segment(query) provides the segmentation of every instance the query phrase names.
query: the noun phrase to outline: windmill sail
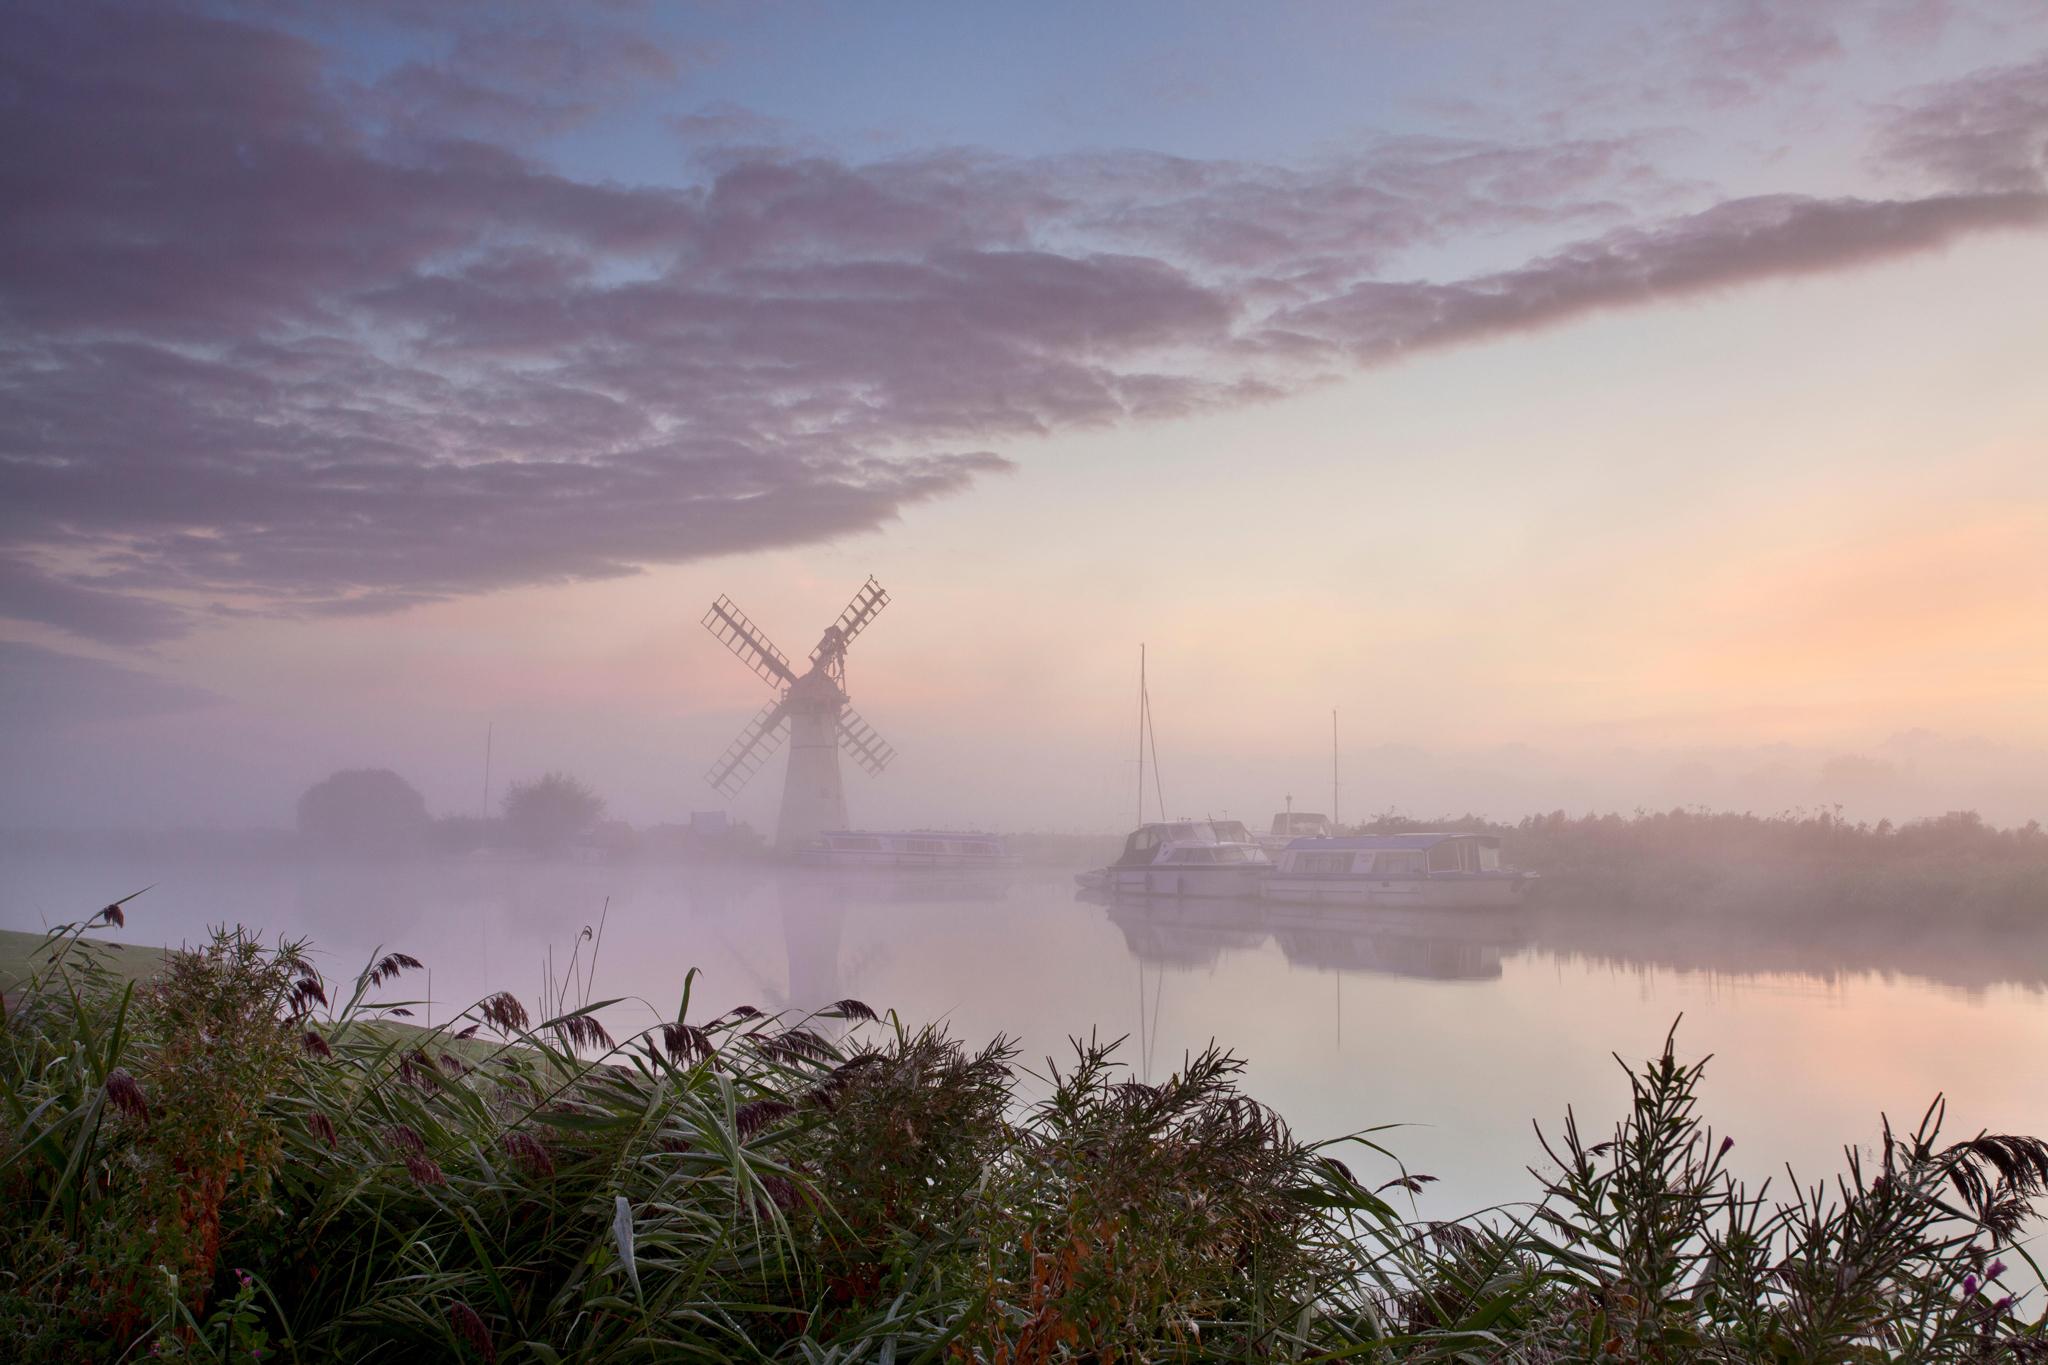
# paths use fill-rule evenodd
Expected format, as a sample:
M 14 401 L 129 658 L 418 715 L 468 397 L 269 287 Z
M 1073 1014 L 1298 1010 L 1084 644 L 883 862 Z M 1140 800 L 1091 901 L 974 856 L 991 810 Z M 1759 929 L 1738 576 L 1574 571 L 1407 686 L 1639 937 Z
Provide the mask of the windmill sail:
M 790 666 L 787 657 L 724 595 L 712 605 L 701 623 L 732 652 L 771 685 L 784 685 L 795 682 L 797 676 Z
M 878 776 L 894 758 L 895 750 L 869 725 L 849 707 L 842 710 L 839 723 L 838 736 L 839 745 L 850 755 L 872 776 Z
M 766 703 L 707 773 L 707 782 L 728 799 L 735 798 L 780 745 L 788 727 L 784 701 L 777 699 Z
M 832 628 L 828 630 L 810 656 L 813 663 L 819 662 L 828 649 L 836 648 L 841 652 L 874 618 L 890 600 L 878 581 L 871 576 L 849 603 Z

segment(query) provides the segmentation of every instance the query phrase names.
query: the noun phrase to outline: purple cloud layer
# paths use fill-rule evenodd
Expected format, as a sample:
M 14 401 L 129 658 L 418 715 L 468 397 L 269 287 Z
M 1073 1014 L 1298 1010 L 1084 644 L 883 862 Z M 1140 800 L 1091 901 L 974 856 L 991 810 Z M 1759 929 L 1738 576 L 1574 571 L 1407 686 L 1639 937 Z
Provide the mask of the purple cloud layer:
M 217 610 L 368 612 L 505 586 L 632 573 L 639 565 L 796 544 L 862 531 L 1011 467 L 998 448 L 1022 437 L 1268 399 L 1319 375 L 1624 306 L 1933 248 L 1972 232 L 2046 222 L 2039 64 L 1924 93 L 1896 119 L 1887 152 L 1946 187 L 1913 200 L 1771 197 L 1645 220 L 1669 188 L 1627 140 L 1508 145 L 1430 138 L 1383 139 L 1309 170 L 1118 152 L 1030 159 L 948 150 L 859 165 L 764 142 L 773 127 L 728 111 L 677 124 L 704 168 L 689 186 L 629 186 L 568 178 L 521 150 L 524 140 L 588 117 L 606 81 L 673 79 L 677 56 L 610 29 L 524 42 L 467 31 L 444 62 L 403 64 L 371 87 L 339 81 L 320 47 L 277 28 L 163 7 L 25 6 L 0 16 L 0 204 L 0 614 L 127 646 L 170 637 Z M 1571 242 L 1511 268 L 1445 282 L 1394 274 L 1417 249 L 1534 231 Z

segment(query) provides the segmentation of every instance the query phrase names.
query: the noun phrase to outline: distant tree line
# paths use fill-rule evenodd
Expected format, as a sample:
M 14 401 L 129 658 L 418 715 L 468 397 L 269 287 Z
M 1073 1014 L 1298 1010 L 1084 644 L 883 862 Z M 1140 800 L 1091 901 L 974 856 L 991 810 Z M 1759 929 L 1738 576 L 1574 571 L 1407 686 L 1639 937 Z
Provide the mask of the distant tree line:
M 516 850 L 538 856 L 560 856 L 582 850 L 610 858 L 633 855 L 744 859 L 762 853 L 761 839 L 746 825 L 736 825 L 712 837 L 685 825 L 668 824 L 637 830 L 619 819 L 607 819 L 607 801 L 587 782 L 558 770 L 512 783 L 492 816 L 431 815 L 423 794 L 402 776 L 386 767 L 337 771 L 308 788 L 296 804 L 296 830 L 302 847 L 327 854 L 361 858 L 400 858 L 430 855 L 461 855 L 488 849 Z
M 1389 813 L 1355 827 L 1357 834 L 1385 834 L 1427 830 L 1490 833 L 1502 838 L 1504 861 L 1541 875 L 1544 899 L 1677 908 L 1713 907 L 1810 911 L 1937 911 L 1993 918 L 2048 915 L 2048 831 L 2036 820 L 2017 827 L 1996 827 L 1971 810 L 1895 823 L 1849 821 L 1835 808 L 1762 814 L 1683 809 L 1573 816 L 1559 810 L 1507 824 L 1472 815 L 1420 819 Z

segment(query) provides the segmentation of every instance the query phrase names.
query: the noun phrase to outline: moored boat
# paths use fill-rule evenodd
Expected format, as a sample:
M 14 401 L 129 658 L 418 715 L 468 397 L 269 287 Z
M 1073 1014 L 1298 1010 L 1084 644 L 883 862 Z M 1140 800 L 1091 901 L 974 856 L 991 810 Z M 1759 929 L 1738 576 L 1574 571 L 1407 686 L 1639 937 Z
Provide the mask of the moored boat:
M 1386 907 L 1479 908 L 1518 904 L 1526 894 L 1535 875 L 1500 866 L 1500 839 L 1490 835 L 1447 833 L 1413 833 L 1395 835 L 1297 839 L 1281 852 L 1272 874 L 1263 881 L 1260 893 L 1269 900 L 1294 903 L 1329 903 Z
M 1270 831 L 1258 834 L 1257 840 L 1277 862 L 1278 856 L 1294 839 L 1333 837 L 1337 829 L 1326 815 L 1312 812 L 1296 812 L 1291 810 L 1273 815 Z
M 1274 869 L 1270 857 L 1240 821 L 1226 820 L 1143 824 L 1129 836 L 1118 860 L 1104 868 L 1078 874 L 1075 881 L 1085 888 L 1131 895 L 1209 897 L 1256 897 L 1261 880 Z

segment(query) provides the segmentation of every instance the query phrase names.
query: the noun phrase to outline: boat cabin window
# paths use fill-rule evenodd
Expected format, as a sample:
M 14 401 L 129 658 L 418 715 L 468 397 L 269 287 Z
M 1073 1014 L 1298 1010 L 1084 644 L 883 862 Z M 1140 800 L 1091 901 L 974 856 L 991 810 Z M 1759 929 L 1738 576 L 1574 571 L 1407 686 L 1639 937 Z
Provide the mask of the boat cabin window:
M 994 844 L 977 842 L 963 845 L 964 851 L 970 855 L 979 856 L 997 856 L 998 850 Z
M 1273 818 L 1270 834 L 1294 837 L 1327 837 L 1330 833 L 1328 818 L 1319 813 L 1302 812 L 1276 814 Z
M 832 848 L 853 851 L 878 851 L 881 847 L 880 839 L 871 837 L 840 836 L 831 838 L 829 842 Z
M 1127 865 L 1147 864 L 1153 861 L 1161 842 L 1160 832 L 1150 828 L 1141 828 L 1128 837 L 1123 854 L 1119 857 L 1119 863 Z
M 1224 863 L 1242 863 L 1248 861 L 1249 856 L 1245 848 L 1227 845 L 1214 850 L 1216 861 Z
M 1294 860 L 1294 871 L 1306 874 L 1324 875 L 1351 872 L 1354 855 L 1348 851 L 1314 852 L 1296 853 Z M 1369 862 L 1371 854 L 1360 855 Z
M 1383 877 L 1420 877 L 1426 875 L 1425 856 L 1423 852 L 1414 850 L 1383 850 L 1377 854 L 1377 874 Z
M 1248 829 L 1241 821 L 1209 821 L 1217 840 L 1224 842 L 1247 843 L 1252 842 L 1252 837 Z
M 1500 870 L 1500 851 L 1497 846 L 1485 843 L 1476 845 L 1478 857 L 1478 870 L 1491 872 Z
M 944 852 L 946 847 L 945 842 L 941 840 L 925 839 L 911 839 L 907 841 L 909 852 L 923 854 L 938 854 Z
M 1457 872 L 1462 871 L 1476 871 L 1477 867 L 1472 840 L 1447 840 L 1432 847 L 1428 852 L 1428 864 L 1431 871 Z

